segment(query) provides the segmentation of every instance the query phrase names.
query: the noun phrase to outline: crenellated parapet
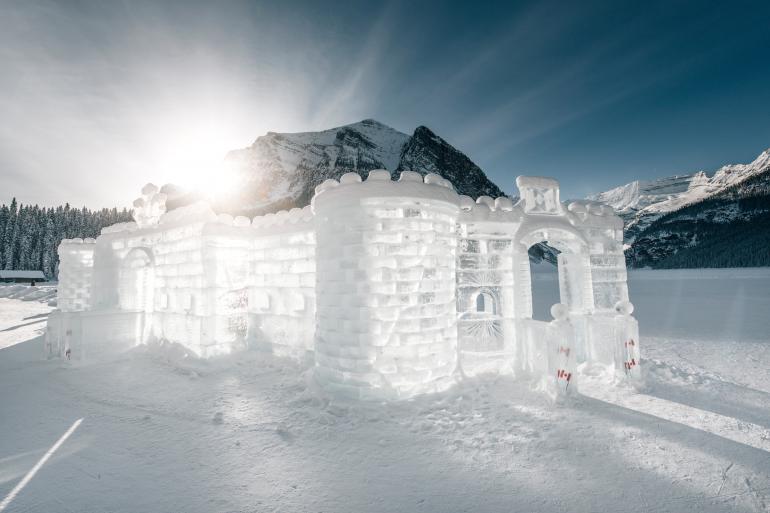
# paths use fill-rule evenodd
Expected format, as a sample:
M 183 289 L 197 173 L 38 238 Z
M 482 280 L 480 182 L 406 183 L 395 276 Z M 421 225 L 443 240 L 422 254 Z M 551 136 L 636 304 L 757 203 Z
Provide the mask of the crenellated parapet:
M 311 203 L 314 212 L 317 212 L 318 205 L 333 202 L 341 207 L 357 203 L 368 197 L 375 198 L 401 198 L 407 202 L 418 200 L 443 202 L 458 207 L 459 197 L 449 181 L 435 174 L 428 174 L 424 177 L 418 173 L 411 171 L 403 171 L 398 180 L 392 180 L 390 172 L 385 170 L 372 170 L 364 181 L 357 173 L 346 173 L 338 180 L 328 179 L 315 188 L 315 194 Z

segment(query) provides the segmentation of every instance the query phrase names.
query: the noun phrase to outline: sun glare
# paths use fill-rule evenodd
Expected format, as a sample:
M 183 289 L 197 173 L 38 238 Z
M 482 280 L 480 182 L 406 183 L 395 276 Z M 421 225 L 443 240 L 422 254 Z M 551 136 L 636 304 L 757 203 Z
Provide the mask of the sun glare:
M 202 194 L 213 199 L 221 198 L 234 191 L 236 187 L 234 169 L 224 161 L 227 152 L 238 147 L 238 143 L 225 131 L 206 126 L 186 127 L 166 136 L 165 144 L 160 149 L 158 167 L 165 181 Z

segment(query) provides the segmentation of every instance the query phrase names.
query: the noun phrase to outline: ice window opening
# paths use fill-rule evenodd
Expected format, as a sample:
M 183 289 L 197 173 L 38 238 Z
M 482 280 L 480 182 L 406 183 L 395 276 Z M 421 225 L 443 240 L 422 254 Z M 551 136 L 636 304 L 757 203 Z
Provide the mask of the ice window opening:
M 496 303 L 493 296 L 486 292 L 479 292 L 476 297 L 476 312 L 488 315 L 497 315 L 497 310 Z

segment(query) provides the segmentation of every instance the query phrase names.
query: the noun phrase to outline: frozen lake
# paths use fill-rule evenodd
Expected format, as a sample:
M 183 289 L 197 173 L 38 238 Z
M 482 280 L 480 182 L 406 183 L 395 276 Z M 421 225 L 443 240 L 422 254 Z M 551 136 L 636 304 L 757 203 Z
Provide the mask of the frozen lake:
M 660 336 L 714 340 L 741 340 L 770 341 L 770 268 L 748 269 L 670 270 L 633 270 L 628 273 L 629 292 L 630 298 L 635 307 L 634 314 L 639 321 L 642 336 Z M 551 305 L 559 300 L 556 273 L 542 271 L 534 274 L 533 287 L 533 309 L 538 318 L 551 320 L 547 312 Z

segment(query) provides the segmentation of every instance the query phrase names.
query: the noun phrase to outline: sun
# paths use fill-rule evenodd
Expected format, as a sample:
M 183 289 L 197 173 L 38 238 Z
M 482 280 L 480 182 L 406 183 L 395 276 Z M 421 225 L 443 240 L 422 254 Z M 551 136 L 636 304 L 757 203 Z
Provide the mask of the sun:
M 160 175 L 165 182 L 169 182 L 212 199 L 219 199 L 233 193 L 237 188 L 236 174 L 233 166 L 225 161 L 226 154 L 238 146 L 231 134 L 215 125 L 193 125 L 179 127 L 162 137 L 163 143 L 159 151 L 157 167 Z

